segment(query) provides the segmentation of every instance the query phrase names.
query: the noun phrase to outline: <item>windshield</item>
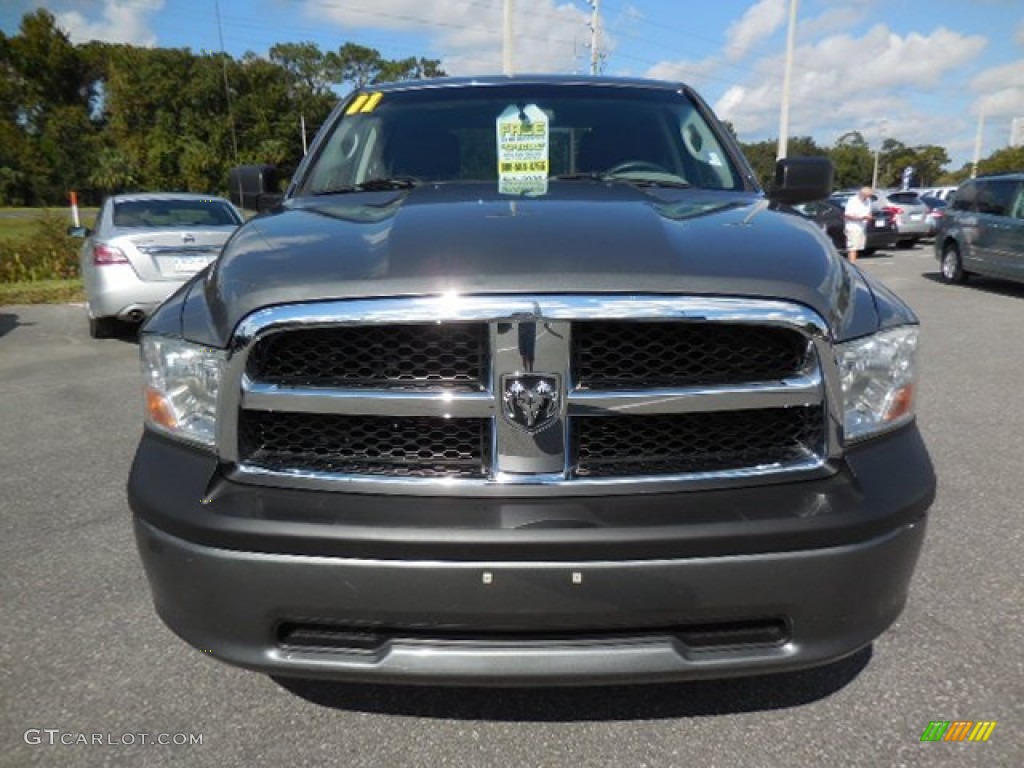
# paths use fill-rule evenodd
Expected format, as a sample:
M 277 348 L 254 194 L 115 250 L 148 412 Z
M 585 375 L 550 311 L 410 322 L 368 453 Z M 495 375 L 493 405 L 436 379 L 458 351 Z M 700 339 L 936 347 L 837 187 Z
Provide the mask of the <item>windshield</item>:
M 426 182 L 497 181 L 501 192 L 518 193 L 543 192 L 549 179 L 621 179 L 632 182 L 731 190 L 744 188 L 742 179 L 704 117 L 685 95 L 666 90 L 575 85 L 518 84 L 419 89 L 359 94 L 333 125 L 301 181 L 298 195 L 311 195 L 379 188 L 385 179 L 395 186 Z

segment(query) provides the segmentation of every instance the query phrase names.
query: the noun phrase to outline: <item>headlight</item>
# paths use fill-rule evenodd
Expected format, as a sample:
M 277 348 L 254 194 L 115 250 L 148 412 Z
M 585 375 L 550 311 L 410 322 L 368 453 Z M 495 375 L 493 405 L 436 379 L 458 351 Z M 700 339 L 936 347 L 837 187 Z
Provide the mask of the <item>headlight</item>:
M 144 335 L 141 340 L 141 355 L 145 387 L 146 424 L 162 432 L 210 447 L 214 445 L 215 438 L 217 393 L 225 362 L 225 352 L 181 340 L 165 337 Z
M 918 330 L 916 326 L 905 326 L 880 332 L 868 337 L 838 345 L 837 353 L 844 405 L 845 437 L 849 440 L 866 437 L 895 427 L 908 422 L 914 415 L 914 394 L 916 379 L 916 355 L 918 344 Z

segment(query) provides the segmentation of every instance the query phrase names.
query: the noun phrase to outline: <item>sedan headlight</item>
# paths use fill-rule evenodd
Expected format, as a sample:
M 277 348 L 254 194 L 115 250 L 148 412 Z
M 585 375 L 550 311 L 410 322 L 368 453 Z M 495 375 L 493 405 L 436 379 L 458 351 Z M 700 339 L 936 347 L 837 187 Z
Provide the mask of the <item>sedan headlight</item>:
M 914 414 L 914 395 L 917 372 L 916 355 L 918 344 L 918 330 L 916 326 L 904 326 L 880 332 L 868 337 L 838 345 L 837 352 L 844 406 L 845 435 L 847 440 L 862 438 L 899 426 L 911 420 Z
M 143 335 L 140 346 L 145 388 L 146 424 L 161 432 L 209 447 L 213 447 L 215 439 L 217 395 L 226 357 L 223 351 L 168 337 Z

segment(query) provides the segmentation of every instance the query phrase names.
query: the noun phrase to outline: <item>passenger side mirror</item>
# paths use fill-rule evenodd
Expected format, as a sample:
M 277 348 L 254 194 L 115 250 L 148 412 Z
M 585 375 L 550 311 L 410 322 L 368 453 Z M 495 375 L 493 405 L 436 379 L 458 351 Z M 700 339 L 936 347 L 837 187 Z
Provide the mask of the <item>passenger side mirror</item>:
M 233 168 L 229 174 L 229 198 L 238 207 L 262 212 L 279 204 L 283 197 L 279 192 L 277 167 L 271 165 L 247 165 Z
M 67 235 L 72 237 L 81 238 L 87 237 L 91 234 L 91 230 L 87 227 L 81 226 L 69 226 L 66 231 Z
M 781 158 L 776 164 L 774 182 L 768 187 L 767 194 L 769 199 L 776 203 L 788 205 L 825 199 L 831 194 L 833 186 L 834 167 L 830 159 L 822 157 Z

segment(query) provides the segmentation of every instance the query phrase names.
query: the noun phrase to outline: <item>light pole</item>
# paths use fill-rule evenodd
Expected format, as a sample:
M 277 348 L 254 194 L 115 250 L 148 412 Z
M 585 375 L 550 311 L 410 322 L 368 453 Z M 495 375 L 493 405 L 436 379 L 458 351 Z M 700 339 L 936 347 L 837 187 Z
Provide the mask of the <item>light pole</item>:
M 589 0 L 592 7 L 592 12 L 590 26 L 591 35 L 590 50 L 591 57 L 590 68 L 590 75 L 598 75 L 600 56 L 600 0 Z
M 514 4 L 514 0 L 504 0 L 503 50 L 503 73 L 506 75 L 512 75 L 514 70 L 513 59 L 514 31 L 513 26 Z
M 872 179 L 871 185 L 873 189 L 877 189 L 878 184 L 879 162 L 880 151 L 887 132 L 887 119 L 882 118 L 880 122 L 879 129 L 878 144 L 874 153 L 874 157 Z
M 985 115 L 983 111 L 979 113 L 979 117 L 972 164 L 971 178 L 977 177 L 978 165 L 980 161 L 983 140 Z
M 788 148 L 789 116 L 790 88 L 797 13 L 798 0 L 790 0 L 790 4 L 783 86 L 777 159 L 782 159 L 787 156 Z
M 223 76 L 228 117 L 233 151 L 234 161 L 237 165 L 238 159 L 238 144 L 232 106 L 231 94 L 228 77 L 227 57 L 224 48 L 221 19 L 219 7 L 219 0 L 215 0 L 214 5 L 216 17 L 221 54 Z

